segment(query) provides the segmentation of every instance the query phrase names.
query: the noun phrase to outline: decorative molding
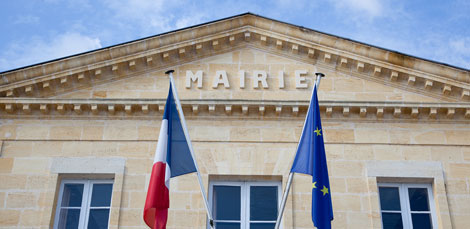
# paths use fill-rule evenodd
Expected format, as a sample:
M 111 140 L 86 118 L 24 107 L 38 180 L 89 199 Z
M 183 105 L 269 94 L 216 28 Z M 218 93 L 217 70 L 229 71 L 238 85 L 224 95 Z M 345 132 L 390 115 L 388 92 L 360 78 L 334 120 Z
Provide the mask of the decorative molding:
M 383 118 L 384 116 L 384 108 L 382 107 L 377 107 L 376 117 L 379 118 Z
M 130 60 L 128 66 L 130 70 L 135 70 L 136 66 L 136 61 L 134 60 L 131 61 Z
M 470 90 L 463 90 L 462 92 L 461 99 L 464 100 L 464 99 L 468 100 L 470 97 Z
M 229 36 L 229 41 L 230 45 L 234 45 L 235 43 L 235 36 L 231 35 L 233 36 Z
M 196 44 L 196 48 L 195 46 L 196 52 L 197 54 L 201 54 L 202 52 L 203 45 L 201 44 Z
M 144 114 L 148 114 L 149 112 L 149 105 L 147 104 L 143 104 L 142 106 L 141 104 L 141 109 Z
M 417 107 L 413 107 L 411 113 L 411 117 L 413 118 L 417 118 L 419 115 L 419 109 Z
M 377 66 L 374 67 L 374 71 L 373 75 L 377 77 L 381 75 L 382 70 L 381 67 Z
M 232 113 L 232 105 L 225 105 L 225 112 L 227 115 L 231 115 Z
M 213 104 L 209 104 L 208 106 L 208 110 L 209 114 L 215 114 L 216 108 L 217 107 Z
M 276 115 L 279 116 L 281 115 L 282 111 L 282 105 L 277 105 L 275 108 Z
M 409 86 L 414 86 L 414 85 L 416 81 L 416 77 L 415 76 L 411 76 L 411 74 L 408 78 L 408 82 L 407 82 Z
M 299 112 L 299 106 L 298 105 L 294 105 L 293 107 L 292 105 L 292 115 L 294 116 L 298 116 Z
M 265 110 L 266 110 L 264 105 L 259 105 L 258 110 L 259 110 L 259 114 L 260 116 L 264 116 L 265 114 Z
M 331 117 L 333 112 L 333 107 L 326 107 L 326 112 L 325 112 L 327 117 Z
M 251 35 L 250 31 L 245 31 L 244 33 L 244 37 L 245 41 L 250 41 Z
M 343 106 L 342 109 L 343 107 L 343 112 L 342 112 L 344 117 L 348 117 L 350 113 L 350 107 L 348 106 Z
M 97 119 L 108 118 L 153 116 L 157 113 L 162 114 L 166 100 L 162 99 L 39 99 L 2 98 L 0 102 L 0 116 L 4 118 L 27 118 L 32 117 L 36 118 L 47 117 L 51 118 L 58 117 L 70 119 L 80 116 L 85 116 L 90 119 Z M 427 121 L 445 121 L 445 120 L 470 122 L 470 104 L 466 103 L 414 103 L 392 102 L 354 102 L 320 101 L 320 111 L 328 118 L 373 120 L 378 119 L 412 120 Z M 203 115 L 207 116 L 224 114 L 230 116 L 237 116 L 246 115 L 264 117 L 302 117 L 307 110 L 309 101 L 273 101 L 251 100 L 181 100 L 183 110 L 190 110 L 184 115 L 191 116 Z M 249 112 L 251 110 L 257 112 Z
M 346 68 L 348 64 L 348 62 L 347 58 L 342 57 L 340 61 L 340 66 Z
M 79 73 L 77 76 L 77 80 L 80 81 L 85 79 L 85 73 Z
M 431 90 L 433 86 L 433 81 L 431 80 L 425 80 L 425 83 L 424 88 L 427 90 Z
M 277 49 L 282 50 L 283 46 L 283 42 L 281 40 L 277 40 L 276 43 L 276 45 Z
M 213 42 L 212 40 L 212 46 L 214 50 L 219 50 L 220 48 L 219 41 L 218 40 L 214 40 Z
M 393 112 L 393 116 L 396 118 L 399 118 L 402 112 L 401 111 L 401 107 L 395 107 Z
M 399 73 L 398 75 L 398 72 L 394 71 L 392 71 L 390 77 L 390 81 L 394 81 L 393 82 L 397 81 Z
M 308 48 L 308 54 L 307 54 L 309 58 L 314 58 L 315 54 L 315 50 L 310 48 L 309 50 Z
M 455 108 L 448 108 L 447 113 L 447 118 L 452 119 L 454 117 L 455 113 Z
M 178 52 L 179 56 L 179 58 L 185 58 L 186 53 L 186 49 L 184 48 L 180 48 Z
M 316 60 L 321 56 L 323 61 L 314 63 L 326 67 L 342 66 L 337 71 L 377 82 L 383 82 L 390 86 L 421 93 L 436 98 L 445 98 L 450 101 L 461 101 L 466 102 L 470 101 L 470 84 L 437 74 L 432 74 L 374 59 L 366 56 L 360 56 L 350 51 L 331 48 L 311 41 L 305 40 L 263 29 L 255 26 L 246 25 L 238 28 L 208 35 L 195 39 L 189 39 L 185 41 L 122 56 L 113 59 L 55 72 L 21 80 L 2 75 L 3 80 L 8 82 L 0 86 L 0 97 L 45 97 L 66 91 L 92 84 L 99 84 L 123 75 L 130 77 L 139 72 L 146 71 L 150 68 L 156 70 L 217 54 L 231 51 L 238 48 L 250 46 L 310 63 L 312 58 Z M 55 86 L 54 80 L 60 83 L 62 89 L 56 92 L 59 88 Z M 390 73 L 388 82 L 380 77 Z M 86 81 L 87 77 L 93 77 L 93 82 Z M 128 65 L 127 69 L 120 67 Z M 17 71 L 29 71 L 27 69 Z M 269 42 L 271 39 L 274 43 Z
M 249 106 L 245 105 L 240 106 L 242 107 L 242 114 L 247 115 L 248 115 L 248 107 Z
M 324 53 L 324 62 L 326 63 L 330 63 L 331 59 L 331 54 L 329 53 Z
M 292 47 L 292 53 L 294 54 L 298 54 L 299 49 L 298 46 L 299 45 L 293 44 Z
M 357 71 L 359 72 L 363 72 L 364 71 L 364 67 L 365 67 L 364 63 L 360 62 L 357 62 Z

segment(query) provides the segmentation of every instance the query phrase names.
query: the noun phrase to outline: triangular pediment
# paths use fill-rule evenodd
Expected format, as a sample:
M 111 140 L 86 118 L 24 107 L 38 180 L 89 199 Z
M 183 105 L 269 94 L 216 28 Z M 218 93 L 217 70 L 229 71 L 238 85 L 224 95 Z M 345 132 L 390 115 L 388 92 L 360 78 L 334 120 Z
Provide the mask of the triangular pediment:
M 470 116 L 466 105 L 470 99 L 470 71 L 410 56 L 293 25 L 248 13 L 135 41 L 27 67 L 1 73 L 0 97 L 6 97 L 3 102 L 5 111 L 12 113 L 19 105 L 27 114 L 31 109 L 27 101 L 41 101 L 45 103 L 57 100 L 54 109 L 68 110 L 65 105 L 57 105 L 61 101 L 70 100 L 63 103 L 80 113 L 83 102 L 76 102 L 85 99 L 89 99 L 86 105 L 91 110 L 104 100 L 115 99 L 142 100 L 161 99 L 166 97 L 168 82 L 163 73 L 169 69 L 175 69 L 178 88 L 182 99 L 217 100 L 247 101 L 252 100 L 260 104 L 270 101 L 305 101 L 309 98 L 315 71 L 320 71 L 328 75 L 321 83 L 319 95 L 321 100 L 329 101 L 336 106 L 340 103 L 345 114 L 349 113 L 348 102 L 361 103 L 356 106 L 360 111 L 370 110 L 369 105 L 381 102 L 394 109 L 396 115 L 401 103 L 413 103 L 408 108 L 419 107 L 419 103 L 459 103 L 444 111 L 452 114 L 452 109 L 464 109 L 465 117 Z M 186 87 L 186 71 L 204 71 L 204 82 L 201 89 L 196 86 Z M 254 71 L 265 71 L 269 87 L 253 88 Z M 231 86 L 220 85 L 216 88 L 211 87 L 218 70 L 225 70 Z M 302 74 L 308 87 L 296 86 L 296 70 L 306 70 Z M 240 70 L 246 71 L 246 85 L 242 88 L 238 74 Z M 280 86 L 278 75 L 283 68 L 285 76 L 285 86 Z M 379 114 L 382 108 L 374 104 L 373 109 Z M 425 110 L 433 114 L 433 106 L 426 106 Z M 133 111 L 132 105 L 125 105 L 125 111 Z M 41 110 L 47 112 L 49 105 L 42 104 Z M 284 106 L 276 103 L 276 114 Z M 264 107 L 260 105 L 259 110 L 264 112 Z
M 319 99 L 331 101 L 377 101 L 414 102 L 439 102 L 439 99 L 361 78 L 356 77 L 330 69 L 285 56 L 281 56 L 268 50 L 264 50 L 251 47 L 246 47 L 201 59 L 172 67 L 175 71 L 175 80 L 181 99 L 251 100 L 285 100 L 289 101 L 302 100 L 308 100 L 310 95 L 315 77 L 315 72 L 322 72 L 327 75 L 322 80 L 319 92 Z M 76 90 L 51 97 L 55 99 L 163 99 L 167 96 L 168 88 L 168 79 L 165 75 L 163 70 L 153 69 L 139 75 L 120 78 L 104 83 L 92 85 L 86 88 Z M 265 86 L 262 79 L 257 79 L 266 74 Z M 199 78 L 192 80 L 190 79 L 200 74 Z
M 370 79 L 377 82 L 448 101 L 468 101 L 470 97 L 470 71 L 432 62 L 315 31 L 269 19 L 248 13 L 217 21 L 139 40 L 25 68 L 1 73 L 3 81 L 0 87 L 0 95 L 7 97 L 50 97 L 77 89 L 117 79 L 121 76 L 131 77 L 149 69 L 167 69 L 180 64 L 215 55 L 246 46 L 251 46 L 276 52 L 281 55 L 287 55 L 292 59 L 321 66 L 354 76 Z

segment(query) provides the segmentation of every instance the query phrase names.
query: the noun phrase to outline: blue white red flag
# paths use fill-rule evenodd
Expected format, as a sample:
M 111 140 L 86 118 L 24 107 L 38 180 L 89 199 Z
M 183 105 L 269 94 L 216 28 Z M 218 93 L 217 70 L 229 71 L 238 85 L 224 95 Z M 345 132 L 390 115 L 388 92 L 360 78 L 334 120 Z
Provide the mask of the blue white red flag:
M 196 172 L 196 167 L 192 156 L 189 147 L 190 142 L 186 139 L 181 121 L 176 106 L 171 83 L 166 103 L 154 159 L 144 210 L 144 221 L 150 228 L 157 229 L 165 229 L 168 217 L 169 199 L 170 178 L 189 173 Z

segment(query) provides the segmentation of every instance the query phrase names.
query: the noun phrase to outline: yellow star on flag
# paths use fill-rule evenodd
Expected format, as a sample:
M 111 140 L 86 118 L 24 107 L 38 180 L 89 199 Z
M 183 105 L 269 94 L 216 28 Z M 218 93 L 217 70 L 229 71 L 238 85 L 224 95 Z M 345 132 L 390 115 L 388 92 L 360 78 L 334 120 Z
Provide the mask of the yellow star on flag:
M 316 185 L 317 182 L 313 182 L 312 184 L 313 188 L 317 188 Z
M 323 185 L 323 189 L 321 191 L 323 194 L 324 197 L 327 193 L 328 195 L 328 188 L 324 186 Z
M 318 129 L 318 126 L 314 132 L 318 135 L 315 136 L 321 136 L 321 129 Z

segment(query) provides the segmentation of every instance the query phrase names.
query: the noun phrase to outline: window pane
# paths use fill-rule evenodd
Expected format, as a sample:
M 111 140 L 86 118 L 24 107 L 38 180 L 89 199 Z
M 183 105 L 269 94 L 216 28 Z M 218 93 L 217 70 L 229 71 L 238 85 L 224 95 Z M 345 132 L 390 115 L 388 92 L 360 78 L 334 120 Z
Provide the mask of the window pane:
M 432 227 L 431 221 L 430 214 L 412 214 L 412 219 L 413 229 L 431 229 Z
M 93 189 L 92 193 L 91 206 L 94 207 L 108 207 L 110 206 L 112 190 L 112 184 L 93 184 Z
M 250 186 L 250 220 L 259 220 L 263 221 L 276 220 L 277 218 L 277 209 L 278 191 L 277 186 Z
M 240 223 L 225 223 L 217 222 L 219 223 L 215 223 L 215 228 L 220 229 L 240 229 Z
M 429 211 L 428 196 L 427 189 L 425 188 L 408 188 L 410 204 L 411 211 Z
M 80 209 L 61 209 L 60 212 L 58 227 L 60 229 L 74 229 L 78 228 L 80 215 Z
M 106 229 L 108 226 L 109 213 L 109 209 L 91 209 L 90 212 L 88 224 L 88 229 Z
M 250 225 L 250 229 L 274 229 L 275 227 L 275 223 L 251 223 Z
M 64 187 L 62 201 L 61 206 L 64 207 L 80 207 L 82 203 L 82 198 L 83 194 L 84 184 L 65 184 Z
M 213 186 L 213 204 L 214 218 L 217 220 L 240 220 L 241 204 L 241 186 Z
M 400 200 L 398 187 L 380 187 L 379 190 L 381 209 L 384 210 L 401 210 L 400 204 Z
M 401 229 L 403 228 L 402 217 L 400 213 L 382 213 L 382 215 L 383 229 Z

